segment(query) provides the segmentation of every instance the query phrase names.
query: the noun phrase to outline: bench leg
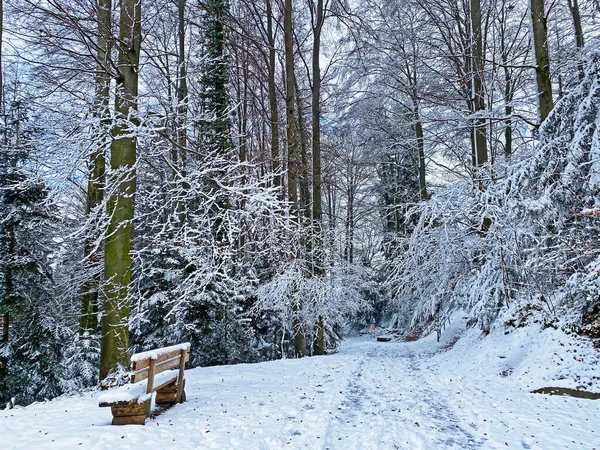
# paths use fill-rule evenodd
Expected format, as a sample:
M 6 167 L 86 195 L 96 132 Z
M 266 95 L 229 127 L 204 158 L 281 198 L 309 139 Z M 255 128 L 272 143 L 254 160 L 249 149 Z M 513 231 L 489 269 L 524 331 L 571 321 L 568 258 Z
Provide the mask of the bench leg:
M 184 377 L 183 382 L 181 388 L 180 387 L 181 391 L 179 401 L 181 403 L 185 402 L 187 398 L 186 396 L 185 389 L 185 379 Z
M 144 425 L 146 418 L 150 415 L 151 399 L 149 399 L 144 402 L 140 403 L 135 400 L 129 403 L 124 403 L 111 405 L 111 411 L 113 415 L 112 425 L 126 425 L 131 424 Z
M 174 404 L 178 402 L 178 392 L 176 379 L 172 382 L 158 390 L 155 399 L 155 404 L 159 405 Z M 182 391 L 182 402 L 185 401 L 185 391 Z M 185 388 L 185 378 L 183 384 L 183 388 Z

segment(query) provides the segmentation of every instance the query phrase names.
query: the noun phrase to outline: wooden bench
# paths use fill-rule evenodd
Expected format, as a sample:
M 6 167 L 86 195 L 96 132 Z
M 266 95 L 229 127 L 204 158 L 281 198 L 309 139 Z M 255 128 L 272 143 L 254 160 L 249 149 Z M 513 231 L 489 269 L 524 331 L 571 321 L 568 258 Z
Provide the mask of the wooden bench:
M 130 384 L 121 387 L 102 394 L 98 399 L 100 407 L 111 407 L 113 417 L 112 425 L 118 425 L 135 424 L 144 425 L 146 419 L 150 414 L 152 395 L 156 392 L 155 404 L 160 405 L 174 404 L 185 401 L 185 384 L 184 373 L 185 363 L 189 361 L 190 343 L 176 345 L 132 355 L 131 364 Z

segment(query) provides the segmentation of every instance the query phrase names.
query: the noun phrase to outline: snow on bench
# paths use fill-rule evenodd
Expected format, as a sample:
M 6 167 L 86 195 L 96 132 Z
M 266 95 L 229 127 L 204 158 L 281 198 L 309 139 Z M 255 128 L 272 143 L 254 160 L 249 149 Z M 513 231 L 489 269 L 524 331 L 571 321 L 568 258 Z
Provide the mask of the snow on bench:
M 152 392 L 147 393 L 147 387 L 148 379 L 136 383 L 122 386 L 101 395 L 98 399 L 99 405 L 100 407 L 111 406 L 111 404 L 122 403 L 129 403 L 135 400 L 139 403 L 143 403 L 144 402 L 152 397 Z M 161 387 L 177 379 L 179 372 L 178 370 L 171 370 L 154 375 L 154 389 L 157 390 Z
M 113 416 L 112 425 L 137 424 L 143 425 L 150 412 L 153 391 L 157 393 L 155 400 L 155 404 L 173 404 L 185 401 L 185 384 L 184 373 L 185 363 L 189 361 L 190 343 L 185 343 L 177 345 L 135 354 L 131 358 L 130 384 L 102 394 L 98 399 L 100 408 L 110 406 Z M 173 368 L 178 368 L 178 370 L 167 370 Z
M 160 356 L 171 353 L 184 350 L 188 352 L 190 351 L 191 345 L 188 341 L 187 343 L 180 344 L 162 348 L 154 350 L 147 351 L 135 354 L 131 356 L 130 361 L 133 363 L 141 361 L 148 359 L 158 359 Z

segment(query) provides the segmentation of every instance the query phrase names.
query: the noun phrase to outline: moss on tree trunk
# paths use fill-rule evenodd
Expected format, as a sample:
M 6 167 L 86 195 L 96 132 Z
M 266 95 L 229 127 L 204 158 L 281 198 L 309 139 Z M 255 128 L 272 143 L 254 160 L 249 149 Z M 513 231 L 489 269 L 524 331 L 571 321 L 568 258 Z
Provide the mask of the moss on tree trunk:
M 102 320 L 102 330 L 100 372 L 101 381 L 121 366 L 127 366 L 129 362 L 128 322 L 130 313 L 129 286 L 131 279 L 131 250 L 136 182 L 135 170 L 136 154 L 136 141 L 131 128 L 131 119 L 135 123 L 136 118 L 130 119 L 137 109 L 138 81 L 138 72 L 141 37 L 141 0 L 121 0 L 117 91 L 115 104 L 117 123 L 113 129 L 113 139 L 111 147 L 111 181 L 112 189 L 107 211 L 110 221 L 105 242 L 104 295 L 104 308 Z

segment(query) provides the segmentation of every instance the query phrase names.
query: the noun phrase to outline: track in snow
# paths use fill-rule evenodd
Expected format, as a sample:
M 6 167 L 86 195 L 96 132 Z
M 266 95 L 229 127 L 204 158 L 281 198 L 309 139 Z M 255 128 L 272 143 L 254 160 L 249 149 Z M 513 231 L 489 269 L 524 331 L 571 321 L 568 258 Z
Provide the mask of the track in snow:
M 600 402 L 596 401 L 530 394 L 532 364 L 522 366 L 518 376 L 503 377 L 498 374 L 510 364 L 518 369 L 516 355 L 524 355 L 524 335 L 507 337 L 500 332 L 496 340 L 479 340 L 473 333 L 470 339 L 461 339 L 451 352 L 443 352 L 465 330 L 464 323 L 454 323 L 437 344 L 433 335 L 413 343 L 376 342 L 372 336 L 345 340 L 339 353 L 328 356 L 186 370 L 187 401 L 147 420 L 146 426 L 112 427 L 109 409 L 97 407 L 97 391 L 37 404 L 0 413 L 0 447 L 10 449 L 95 449 L 99 450 L 152 448 L 169 449 L 236 449 L 395 450 L 520 449 L 543 450 L 573 449 L 600 450 L 600 435 L 596 426 L 600 411 Z M 540 365 L 547 366 L 563 347 L 536 348 Z M 531 334 L 538 343 L 539 331 L 520 330 Z M 593 360 L 587 367 L 595 371 Z
M 351 376 L 342 400 L 329 424 L 325 449 L 364 449 L 368 448 L 411 449 L 423 448 L 468 449 L 480 448 L 483 440 L 477 438 L 460 422 L 452 408 L 445 400 L 449 393 L 438 389 L 443 383 L 434 388 L 420 374 L 425 370 L 432 353 L 423 349 L 423 353 L 417 353 L 405 344 L 374 342 L 360 345 L 355 349 L 351 347 L 347 352 L 362 354 L 361 361 Z

